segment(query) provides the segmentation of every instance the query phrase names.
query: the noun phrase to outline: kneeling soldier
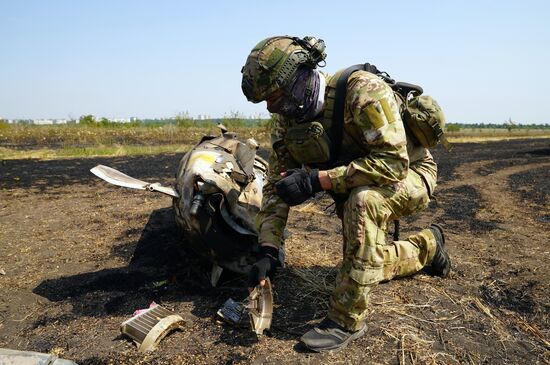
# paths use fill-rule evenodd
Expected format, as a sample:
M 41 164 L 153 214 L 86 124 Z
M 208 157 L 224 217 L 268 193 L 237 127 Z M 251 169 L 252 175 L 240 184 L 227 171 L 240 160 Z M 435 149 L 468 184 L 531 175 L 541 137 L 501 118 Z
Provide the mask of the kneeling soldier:
M 319 325 L 302 336 L 300 341 L 312 351 L 325 351 L 339 348 L 366 333 L 366 319 L 369 294 L 379 282 L 414 274 L 428 265 L 432 274 L 444 277 L 450 273 L 451 263 L 446 248 L 442 229 L 435 224 L 403 240 L 386 242 L 388 222 L 425 209 L 436 186 L 437 167 L 429 151 L 407 135 L 400 113 L 404 100 L 396 96 L 388 84 L 375 74 L 360 69 L 344 78 L 345 100 L 339 107 L 335 94 L 343 70 L 331 76 L 320 72 L 315 68 L 326 58 L 323 41 L 312 37 L 301 38 L 282 36 L 266 38 L 253 48 L 242 70 L 242 89 L 248 100 L 255 103 L 266 101 L 268 110 L 276 116 L 272 132 L 272 150 L 270 156 L 270 179 L 264 187 L 262 207 L 258 219 L 261 253 L 250 272 L 250 286 L 257 285 L 279 265 L 278 251 L 283 243 L 283 231 L 287 221 L 289 207 L 300 204 L 322 190 L 328 191 L 335 200 L 338 214 L 343 223 L 344 257 L 330 301 L 328 315 Z M 340 116 L 335 118 L 338 108 L 344 109 Z

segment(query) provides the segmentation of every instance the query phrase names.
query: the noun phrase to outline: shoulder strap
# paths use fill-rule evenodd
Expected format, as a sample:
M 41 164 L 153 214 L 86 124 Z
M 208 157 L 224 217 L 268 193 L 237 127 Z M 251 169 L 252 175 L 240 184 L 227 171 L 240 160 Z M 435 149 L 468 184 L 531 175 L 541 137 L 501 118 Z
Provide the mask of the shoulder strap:
M 341 72 L 335 87 L 334 107 L 333 111 L 331 127 L 330 126 L 329 134 L 331 141 L 331 156 L 330 163 L 334 163 L 340 154 L 343 136 L 343 130 L 344 110 L 348 79 L 353 72 L 361 70 L 375 74 L 383 79 L 387 83 L 391 85 L 396 82 L 386 73 L 381 71 L 374 65 L 367 63 L 350 66 L 350 67 Z
M 334 106 L 331 126 L 329 130 L 329 134 L 331 142 L 331 156 L 330 163 L 335 163 L 340 153 L 342 144 L 343 132 L 344 110 L 347 87 L 347 82 L 350 75 L 354 72 L 359 70 L 363 70 L 363 64 L 357 64 L 359 65 L 350 66 L 341 73 L 336 84 L 335 91 Z

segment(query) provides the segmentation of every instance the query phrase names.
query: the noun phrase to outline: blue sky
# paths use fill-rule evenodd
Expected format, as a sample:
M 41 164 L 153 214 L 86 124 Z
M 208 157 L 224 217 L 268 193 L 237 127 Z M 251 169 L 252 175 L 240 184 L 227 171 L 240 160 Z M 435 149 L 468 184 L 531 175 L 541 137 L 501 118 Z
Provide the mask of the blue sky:
M 375 1 L 224 1 L 46 1 L 0 0 L 0 118 L 76 118 L 84 114 L 115 118 L 135 116 L 142 118 L 170 117 L 187 110 L 192 116 L 203 115 L 216 117 L 233 112 L 267 116 L 264 103 L 255 105 L 247 102 L 240 89 L 240 70 L 250 49 L 261 39 L 274 35 L 318 36 L 326 41 L 328 55 L 325 71 L 330 72 L 361 62 L 374 63 L 396 79 L 421 84 L 427 94 L 434 96 L 445 110 L 449 122 L 503 122 L 509 118 L 519 123 L 550 123 L 549 93 L 550 89 L 550 2 L 546 1 Z

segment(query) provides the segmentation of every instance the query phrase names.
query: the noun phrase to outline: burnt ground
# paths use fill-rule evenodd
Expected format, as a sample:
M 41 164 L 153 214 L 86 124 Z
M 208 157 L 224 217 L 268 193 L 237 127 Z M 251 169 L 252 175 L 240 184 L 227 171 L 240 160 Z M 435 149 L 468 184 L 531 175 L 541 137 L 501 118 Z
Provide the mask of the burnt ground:
M 444 224 L 455 270 L 446 280 L 420 273 L 412 277 L 381 284 L 372 295 L 367 334 L 342 351 L 324 354 L 311 354 L 296 345 L 299 336 L 324 317 L 330 284 L 341 253 L 341 227 L 326 197 L 292 210 L 289 227 L 292 234 L 287 241 L 287 268 L 276 277 L 274 321 L 271 332 L 258 338 L 245 329 L 236 329 L 215 321 L 215 312 L 228 297 L 242 299 L 246 294 L 242 278 L 225 276 L 219 289 L 208 285 L 208 264 L 184 249 L 172 216 L 171 201 L 165 196 L 117 188 L 95 178 L 88 170 L 100 162 L 145 180 L 171 184 L 181 155 L 53 160 L 6 160 L 0 167 L 0 347 L 53 353 L 81 364 L 284 364 L 288 363 L 457 364 L 525 364 L 550 363 L 550 247 L 549 243 L 550 139 L 455 145 L 452 155 L 440 150 L 433 151 L 441 169 L 437 197 L 425 212 L 402 220 L 402 236 L 434 222 Z M 190 313 L 196 318 L 184 329 L 165 338 L 156 352 L 143 356 L 119 331 L 119 325 L 137 309 L 147 307 L 152 300 L 179 313 Z

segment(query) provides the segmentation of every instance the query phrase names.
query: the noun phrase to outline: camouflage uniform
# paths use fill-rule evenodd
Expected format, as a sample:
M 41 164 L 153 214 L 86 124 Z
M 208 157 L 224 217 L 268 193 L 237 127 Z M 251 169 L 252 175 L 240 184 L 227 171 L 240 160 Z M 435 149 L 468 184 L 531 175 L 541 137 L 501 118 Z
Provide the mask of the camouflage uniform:
M 305 165 L 328 170 L 333 187 L 330 193 L 334 196 L 343 225 L 344 257 L 330 301 L 329 318 L 351 331 L 356 331 L 363 325 L 367 311 L 368 295 L 378 282 L 415 273 L 432 260 L 436 250 L 435 236 L 428 228 L 401 241 L 385 242 L 388 221 L 423 210 L 427 206 L 436 185 L 437 167 L 428 149 L 408 144 L 400 112 L 401 103 L 388 85 L 375 75 L 364 71 L 359 71 L 352 74 L 348 80 L 344 117 L 344 131 L 341 153 L 336 164 L 328 165 L 307 163 L 307 156 L 292 156 L 285 144 L 285 136 L 289 130 L 297 125 L 292 119 L 277 118 L 272 133 L 273 150 L 270 156 L 270 172 L 269 183 L 264 187 L 262 208 L 257 221 L 261 242 L 280 246 L 283 242 L 283 231 L 287 221 L 289 207 L 275 194 L 274 183 L 280 179 L 280 172 Z M 336 81 L 340 73 L 333 76 L 326 75 L 325 105 L 319 121 L 326 130 L 330 127 Z

